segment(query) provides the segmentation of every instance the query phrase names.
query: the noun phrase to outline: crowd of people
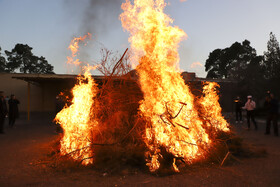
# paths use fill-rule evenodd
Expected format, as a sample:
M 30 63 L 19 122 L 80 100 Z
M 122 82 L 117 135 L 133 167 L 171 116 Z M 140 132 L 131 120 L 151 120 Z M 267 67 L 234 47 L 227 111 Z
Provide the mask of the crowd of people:
M 274 94 L 269 91 L 268 91 L 265 99 L 264 106 L 263 106 L 266 113 L 266 123 L 265 134 L 268 135 L 270 134 L 271 124 L 272 123 L 273 125 L 274 135 L 278 137 L 278 116 L 279 102 L 274 96 Z M 244 106 L 239 96 L 235 99 L 235 113 L 236 123 L 242 123 L 242 110 L 246 110 L 247 122 L 247 130 L 250 130 L 251 125 L 251 121 L 254 124 L 255 130 L 258 130 L 258 126 L 256 121 L 255 118 L 255 114 L 256 104 L 251 95 L 247 95 L 247 100 Z
M 0 134 L 5 134 L 4 129 L 5 120 L 8 116 L 8 119 L 9 127 L 12 128 L 14 127 L 16 120 L 19 116 L 18 104 L 20 104 L 19 100 L 17 99 L 16 98 L 14 94 L 11 94 L 10 98 L 4 96 L 4 92 L 2 91 L 0 91 Z M 8 102 L 8 106 L 7 104 Z

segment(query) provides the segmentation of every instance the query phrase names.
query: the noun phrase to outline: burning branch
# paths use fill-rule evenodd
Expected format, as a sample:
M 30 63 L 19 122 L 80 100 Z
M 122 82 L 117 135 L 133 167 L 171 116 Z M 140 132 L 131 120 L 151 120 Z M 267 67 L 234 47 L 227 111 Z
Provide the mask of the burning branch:
M 173 127 L 176 127 L 172 120 L 176 118 L 177 118 L 181 111 L 182 111 L 183 107 L 187 105 L 186 103 L 180 102 L 181 105 L 182 103 L 182 105 L 178 112 L 175 116 L 172 116 L 172 115 L 169 111 L 167 104 L 167 101 L 165 104 L 166 112 L 164 112 L 164 113 L 160 115 L 160 119 L 166 124 L 169 124 L 167 123 L 169 122 Z M 176 122 L 176 126 L 177 125 L 188 130 L 189 130 L 189 128 L 180 124 Z M 162 118 L 165 117 L 166 117 L 167 120 L 168 122 L 167 122 Z
M 187 36 L 184 31 L 172 25 L 173 20 L 163 12 L 165 5 L 164 0 L 136 1 L 133 6 L 128 0 L 122 6 L 124 11 L 120 16 L 123 27 L 131 33 L 129 40 L 132 44 L 131 48 L 133 55 L 133 63 L 139 64 L 136 68 L 139 82 L 131 81 L 125 81 L 122 76 L 128 68 L 125 64 L 125 58 L 128 50 L 127 48 L 119 60 L 110 58 L 111 52 L 103 49 L 104 57 L 98 69 L 106 75 L 101 88 L 98 88 L 89 72 L 79 78 L 79 83 L 73 89 L 73 98 L 72 105 L 62 110 L 57 116 L 57 120 L 61 123 L 65 133 L 61 141 L 61 154 L 69 155 L 83 164 L 87 164 L 113 158 L 119 159 L 140 150 L 139 155 L 143 156 L 146 150 L 146 164 L 151 172 L 155 172 L 163 165 L 174 171 L 178 171 L 176 160 L 180 159 L 184 162 L 189 163 L 199 162 L 208 156 L 211 148 L 215 146 L 217 134 L 208 133 L 211 126 L 216 132 L 229 132 L 228 125 L 222 116 L 214 84 L 208 83 L 203 89 L 203 96 L 199 100 L 199 104 L 195 104 L 196 99 L 189 86 L 185 82 L 177 68 L 179 60 L 178 50 L 179 42 Z M 115 148 L 119 148 L 121 157 L 117 158 Z M 107 158 L 104 158 L 103 152 L 107 152 Z M 120 76 L 117 80 L 114 76 Z M 71 62 L 74 58 L 69 58 Z M 227 154 L 222 163 L 227 158 Z
M 128 47 L 125 51 L 119 60 L 117 62 L 117 58 L 116 55 L 113 54 L 113 52 L 108 50 L 108 49 L 105 48 L 101 50 L 102 58 L 101 62 L 95 63 L 96 66 L 97 64 L 97 70 L 103 74 L 105 76 L 111 77 L 115 75 L 119 75 L 121 76 L 126 73 L 130 70 L 130 65 L 125 61 L 124 63 L 124 60 L 128 60 L 125 58 L 128 50 Z
M 127 48 L 120 59 L 116 64 L 113 69 L 110 76 L 111 78 L 113 76 L 116 70 L 120 65 L 121 64 L 124 57 L 128 50 L 128 48 Z

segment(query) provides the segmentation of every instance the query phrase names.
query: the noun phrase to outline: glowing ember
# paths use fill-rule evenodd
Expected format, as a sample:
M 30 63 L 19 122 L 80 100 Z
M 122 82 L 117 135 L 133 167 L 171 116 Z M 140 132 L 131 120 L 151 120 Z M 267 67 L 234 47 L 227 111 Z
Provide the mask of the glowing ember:
M 61 154 L 64 155 L 68 154 L 76 160 L 82 161 L 83 164 L 88 164 L 93 162 L 93 153 L 91 145 L 93 137 L 92 130 L 98 124 L 96 120 L 92 119 L 91 112 L 91 108 L 94 103 L 94 98 L 98 91 L 97 85 L 94 82 L 89 71 L 94 68 L 89 66 L 85 70 L 84 76 L 78 75 L 78 83 L 72 90 L 73 97 L 72 103 L 68 108 L 66 107 L 61 111 L 57 115 L 55 119 L 60 124 L 64 131 L 63 137 L 61 140 Z M 78 44 L 73 41 L 78 41 L 86 38 L 86 36 L 75 39 L 70 43 L 78 50 Z M 75 57 L 76 50 L 72 50 L 73 53 L 72 56 Z M 75 62 L 79 62 L 78 58 Z
M 141 87 L 144 94 L 144 99 L 140 105 L 141 114 L 148 122 L 145 135 L 145 142 L 149 150 L 147 158 L 148 164 L 151 171 L 156 171 L 160 166 L 160 160 L 164 157 L 163 152 L 174 155 L 173 168 L 177 172 L 176 162 L 176 158 L 183 158 L 185 162 L 191 163 L 204 157 L 206 153 L 204 148 L 211 145 L 208 135 L 203 127 L 203 125 L 194 106 L 194 97 L 180 75 L 178 68 L 179 59 L 177 50 L 178 44 L 186 35 L 183 30 L 169 25 L 174 21 L 163 12 L 165 5 L 164 0 L 135 0 L 133 5 L 128 1 L 122 5 L 123 12 L 120 17 L 123 27 L 131 33 L 129 40 L 134 54 L 134 61 L 139 63 L 136 69 L 139 75 Z

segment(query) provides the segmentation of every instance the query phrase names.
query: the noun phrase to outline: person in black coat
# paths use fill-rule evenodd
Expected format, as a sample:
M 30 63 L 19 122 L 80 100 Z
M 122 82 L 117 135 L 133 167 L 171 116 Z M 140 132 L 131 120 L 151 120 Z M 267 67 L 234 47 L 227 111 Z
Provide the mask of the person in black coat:
M 62 95 L 58 95 L 57 97 L 56 95 L 55 104 L 56 108 L 55 109 L 55 115 L 57 115 L 64 107 L 65 103 L 62 97 Z M 57 126 L 56 131 L 58 133 L 63 133 L 63 130 L 60 124 L 57 122 Z
M 0 91 L 0 134 L 4 134 L 4 124 L 7 113 L 7 107 L 5 99 L 2 91 Z
M 19 100 L 16 99 L 15 95 L 12 94 L 11 97 L 8 102 L 9 106 L 9 126 L 12 127 L 13 127 L 17 118 L 19 117 L 18 104 L 20 104 Z
M 240 122 L 241 124 L 242 122 L 242 106 L 243 106 L 239 96 L 234 100 L 235 104 L 235 109 L 236 119 L 236 123 Z
M 279 106 L 278 101 L 274 96 L 271 92 L 268 99 L 266 99 L 265 106 L 267 110 L 267 117 L 266 126 L 266 130 L 265 134 L 267 135 L 270 134 L 270 130 L 271 122 L 272 121 L 274 129 L 274 135 L 277 136 L 278 136 L 278 123 L 277 125 L 278 119 L 278 108 Z

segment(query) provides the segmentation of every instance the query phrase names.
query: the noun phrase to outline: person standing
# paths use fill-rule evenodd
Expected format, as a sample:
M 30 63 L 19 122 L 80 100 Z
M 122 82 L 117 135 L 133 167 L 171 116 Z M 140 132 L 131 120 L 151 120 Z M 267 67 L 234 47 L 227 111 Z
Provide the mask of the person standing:
M 234 100 L 235 104 L 235 109 L 236 119 L 236 123 L 240 122 L 241 124 L 242 122 L 242 104 L 240 100 L 240 97 L 239 96 Z
M 278 123 L 277 125 L 278 117 L 278 108 L 279 106 L 278 101 L 279 100 L 275 99 L 274 94 L 270 93 L 270 98 L 266 100 L 266 104 L 265 102 L 266 108 L 268 113 L 267 113 L 266 130 L 265 134 L 267 135 L 270 134 L 271 120 L 273 123 L 274 131 L 274 135 L 277 136 L 278 136 Z
M 7 107 L 5 99 L 2 91 L 0 91 L 0 134 L 4 134 L 4 124 L 7 113 Z
M 9 106 L 9 125 L 12 129 L 14 125 L 16 120 L 19 116 L 18 104 L 20 104 L 19 100 L 16 99 L 15 95 L 12 94 L 8 102 Z
M 57 95 L 56 97 L 55 104 L 56 108 L 55 109 L 55 115 L 57 115 L 63 108 L 65 104 L 65 102 L 63 100 L 62 95 Z M 56 125 L 57 123 L 56 132 L 59 133 L 63 133 L 63 130 L 60 124 L 60 123 L 57 122 Z
M 255 113 L 254 115 L 254 110 L 256 107 L 256 103 L 252 100 L 252 96 L 250 94 L 248 97 L 247 95 L 247 100 L 248 98 L 247 102 L 246 102 L 244 107 L 241 108 L 246 109 L 247 113 L 247 120 L 248 130 L 250 130 L 250 122 L 252 119 L 253 124 L 254 122 L 255 130 L 259 129 L 258 128 L 258 127 L 254 117 Z

